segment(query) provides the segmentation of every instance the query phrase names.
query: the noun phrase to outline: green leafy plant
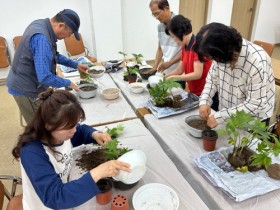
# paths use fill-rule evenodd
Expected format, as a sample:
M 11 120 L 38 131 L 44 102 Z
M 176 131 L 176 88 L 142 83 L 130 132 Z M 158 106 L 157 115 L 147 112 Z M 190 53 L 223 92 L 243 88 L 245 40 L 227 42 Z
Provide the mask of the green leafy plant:
M 111 137 L 113 139 L 117 138 L 119 135 L 123 133 L 124 127 L 122 124 L 118 124 L 116 127 L 112 128 L 106 127 L 107 131 L 106 129 L 106 133 L 108 133 Z
M 141 58 L 143 58 L 143 55 L 142 54 L 138 54 L 132 53 L 133 57 L 135 58 L 136 64 L 141 65 Z
M 169 99 L 168 90 L 171 90 L 173 88 L 177 88 L 181 87 L 179 83 L 175 82 L 178 80 L 173 78 L 166 80 L 164 77 L 164 79 L 159 81 L 159 82 L 155 87 L 150 89 L 149 92 L 153 100 L 156 104 L 156 105 L 160 105 L 160 106 L 165 104 L 168 100 Z M 174 98 L 171 91 L 170 91 L 173 99 Z
M 139 73 L 139 68 L 137 67 L 129 67 L 131 68 L 127 68 L 127 69 L 124 73 L 124 75 L 136 75 L 137 73 L 138 71 Z
M 106 127 L 106 132 L 111 136 L 112 140 L 105 144 L 103 148 L 104 150 L 105 155 L 108 160 L 111 160 L 116 159 L 120 156 L 131 150 L 125 147 L 123 147 L 123 148 L 119 146 L 119 141 L 117 140 L 117 136 L 118 137 L 123 133 L 124 127 L 122 124 L 118 124 L 117 126 L 112 128 Z
M 257 153 L 253 154 L 250 158 L 250 166 L 264 166 L 266 169 L 271 163 L 271 154 L 278 156 L 280 151 L 280 144 L 275 134 L 268 132 L 268 126 L 263 122 L 259 119 L 254 117 L 250 114 L 243 111 L 237 111 L 236 114 L 232 114 L 228 120 L 227 119 L 226 128 L 218 130 L 218 133 L 222 135 L 228 135 L 228 143 L 233 145 L 233 149 L 232 156 L 235 157 L 240 157 L 245 149 L 248 149 L 258 142 L 257 149 L 256 147 Z M 268 140 L 274 139 L 275 144 L 273 144 Z M 260 139 L 262 142 L 254 141 L 255 138 Z
M 122 147 L 124 148 L 119 147 L 119 141 L 116 139 L 112 139 L 112 140 L 105 144 L 104 148 L 104 152 L 107 159 L 109 160 L 113 160 L 117 159 L 122 155 L 132 150 L 126 147 Z

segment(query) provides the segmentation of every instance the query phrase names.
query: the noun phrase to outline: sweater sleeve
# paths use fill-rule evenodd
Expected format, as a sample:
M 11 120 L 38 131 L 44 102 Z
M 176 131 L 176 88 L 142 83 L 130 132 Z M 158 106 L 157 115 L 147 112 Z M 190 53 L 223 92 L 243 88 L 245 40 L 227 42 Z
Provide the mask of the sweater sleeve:
M 74 148 L 75 147 L 79 146 L 83 144 L 97 143 L 92 137 L 92 133 L 97 130 L 87 125 L 83 124 L 78 124 L 76 128 L 77 129 L 75 134 L 74 135 L 71 140 L 71 142 Z
M 22 148 L 20 156 L 21 163 L 33 187 L 43 204 L 49 208 L 54 209 L 60 209 L 71 208 L 80 205 L 90 199 L 94 196 L 99 193 L 99 189 L 92 178 L 89 172 L 85 174 L 80 178 L 76 180 L 71 181 L 67 183 L 63 183 L 61 179 L 55 170 L 49 158 L 40 142 L 32 142 Z

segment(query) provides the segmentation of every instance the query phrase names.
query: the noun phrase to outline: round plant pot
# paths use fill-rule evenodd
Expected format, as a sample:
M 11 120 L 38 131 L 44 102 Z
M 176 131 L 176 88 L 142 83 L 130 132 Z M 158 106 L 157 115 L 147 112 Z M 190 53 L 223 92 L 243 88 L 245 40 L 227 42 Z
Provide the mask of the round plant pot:
M 112 180 L 114 188 L 118 189 L 123 191 L 128 190 L 132 188 L 137 185 L 139 181 L 132 184 L 126 184 L 121 181 L 118 181 L 112 178 L 109 178 Z
M 120 195 L 120 194 L 116 196 L 115 196 L 111 202 L 111 210 L 129 210 L 129 205 L 128 200 L 124 195 Z
M 135 75 L 127 75 L 127 78 L 129 83 L 133 83 L 136 82 L 137 78 L 137 77 L 136 73 Z
M 100 189 L 100 193 L 96 195 L 96 200 L 98 204 L 103 205 L 107 204 L 111 201 L 112 197 L 112 190 L 113 184 L 111 180 L 109 179 L 101 179 L 96 183 L 99 189 Z
M 216 131 L 212 130 L 206 130 L 202 131 L 203 146 L 206 151 L 212 151 L 214 150 L 216 145 L 216 141 L 218 137 L 218 135 Z

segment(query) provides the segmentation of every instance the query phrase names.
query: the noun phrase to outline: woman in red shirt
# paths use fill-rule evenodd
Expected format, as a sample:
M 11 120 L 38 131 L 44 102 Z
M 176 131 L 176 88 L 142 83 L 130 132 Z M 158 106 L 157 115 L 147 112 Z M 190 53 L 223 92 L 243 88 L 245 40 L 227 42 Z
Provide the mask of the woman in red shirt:
M 172 37 L 176 43 L 182 46 L 182 57 L 180 62 L 177 68 L 170 73 L 166 75 L 166 78 L 177 78 L 181 81 L 186 81 L 188 85 L 190 92 L 199 96 L 201 93 L 204 87 L 207 74 L 212 63 L 212 61 L 208 59 L 204 63 L 200 62 L 198 56 L 192 49 L 196 39 L 194 34 L 192 34 L 192 26 L 190 20 L 181 15 L 176 15 L 171 19 L 167 25 L 166 29 L 166 33 Z

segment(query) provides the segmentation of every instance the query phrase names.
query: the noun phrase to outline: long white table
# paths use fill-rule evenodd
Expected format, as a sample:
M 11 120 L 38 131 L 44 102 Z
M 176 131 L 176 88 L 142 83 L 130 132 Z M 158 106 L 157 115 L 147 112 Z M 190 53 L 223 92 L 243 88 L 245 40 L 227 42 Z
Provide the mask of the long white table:
M 267 209 L 268 207 L 272 209 L 279 209 L 280 203 L 280 189 L 263 195 L 254 197 L 239 203 L 228 197 L 220 188 L 214 187 L 212 183 L 206 178 L 194 163 L 193 159 L 205 152 L 202 143 L 202 139 L 196 138 L 190 135 L 187 130 L 185 124 L 185 118 L 189 115 L 198 114 L 198 109 L 196 109 L 182 114 L 157 120 L 153 115 L 144 115 L 144 123 L 158 141 L 166 153 L 173 161 L 181 173 L 200 197 L 210 209 L 227 209 L 225 210 L 234 209 Z M 227 139 L 219 137 L 216 147 L 217 149 L 223 146 L 228 146 Z
M 131 92 L 128 87 L 128 82 L 123 80 L 123 70 L 121 70 L 119 71 L 114 73 L 110 73 L 110 75 L 113 80 L 116 84 L 122 91 L 123 94 L 134 110 L 135 110 L 138 108 L 144 107 L 143 106 L 143 104 L 147 99 L 149 95 L 147 88 L 142 93 L 138 94 Z M 148 81 L 146 80 L 141 81 L 146 84 L 148 84 Z
M 275 191 L 264 195 L 255 197 L 244 201 L 240 203 L 238 203 L 231 199 L 223 192 L 218 188 L 214 187 L 201 172 L 193 162 L 193 158 L 198 156 L 205 152 L 202 145 L 202 140 L 192 137 L 187 131 L 185 125 L 185 121 L 186 116 L 196 113 L 197 114 L 199 110 L 193 110 L 188 112 L 178 115 L 161 119 L 158 119 L 151 114 L 146 114 L 143 119 L 144 123 L 154 136 L 165 152 L 173 162 L 186 180 L 205 203 L 211 209 L 265 209 L 268 204 L 276 209 L 277 209 L 280 204 L 280 190 Z M 138 94 L 132 93 L 128 88 L 128 82 L 123 80 L 123 71 L 119 71 L 115 73 L 110 73 L 111 78 L 122 91 L 123 95 L 131 106 L 133 110 L 143 107 L 143 103 L 147 100 L 149 94 L 146 89 L 144 93 Z M 228 145 L 226 140 L 219 138 L 217 144 L 217 148 Z M 149 147 L 153 144 L 149 141 L 146 146 Z M 160 175 L 154 180 L 161 180 Z M 157 163 L 157 158 L 152 161 Z M 148 83 L 145 79 L 143 82 Z M 88 110 L 86 112 L 88 115 Z
M 101 95 L 101 91 L 105 88 L 113 87 L 117 87 L 116 85 L 109 75 L 109 74 L 105 73 L 101 78 L 97 78 L 98 83 L 98 87 L 97 94 L 94 98 L 86 99 L 78 98 L 86 114 L 86 119 L 83 123 L 90 125 L 94 125 L 110 123 L 115 121 L 119 121 L 133 118 L 137 117 L 130 105 L 127 101 L 122 93 L 120 93 L 119 98 L 112 100 L 107 100 Z M 79 80 L 79 77 L 72 77 L 68 78 L 74 82 Z M 72 92 L 76 94 L 74 90 Z
M 122 122 L 124 126 L 124 133 L 118 138 L 122 145 L 127 147 L 144 151 L 147 157 L 147 169 L 144 176 L 135 187 L 127 191 L 113 190 L 113 197 L 118 194 L 123 194 L 129 199 L 130 209 L 134 209 L 132 205 L 132 201 L 133 193 L 141 186 L 150 183 L 161 183 L 169 186 L 175 190 L 180 200 L 179 210 L 198 210 L 209 209 L 200 198 L 181 174 L 173 163 L 164 152 L 155 138 L 139 119 Z M 90 210 L 94 209 L 101 210 L 110 209 L 110 204 L 102 206 L 97 204 L 95 197 L 78 207 L 74 208 L 76 210 Z M 81 176 L 81 169 L 74 165 L 70 179 L 72 180 Z M 108 126 L 111 127 L 115 127 L 116 123 Z M 97 129 L 101 130 L 105 127 L 97 127 Z M 74 158 L 79 154 L 74 154 Z

